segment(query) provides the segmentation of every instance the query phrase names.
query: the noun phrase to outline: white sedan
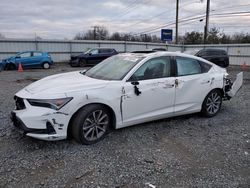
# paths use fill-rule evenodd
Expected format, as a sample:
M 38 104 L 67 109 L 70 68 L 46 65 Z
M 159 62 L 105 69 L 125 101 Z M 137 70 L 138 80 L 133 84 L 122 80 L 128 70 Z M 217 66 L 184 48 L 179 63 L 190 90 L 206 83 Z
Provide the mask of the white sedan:
M 127 53 L 114 56 L 105 60 L 87 71 L 79 71 L 60 74 L 47 77 L 31 84 L 15 94 L 16 109 L 12 111 L 11 115 L 14 125 L 22 129 L 27 136 L 43 140 L 60 140 L 72 136 L 79 142 L 83 144 L 92 144 L 102 139 L 111 127 L 116 129 L 150 121 L 180 115 L 199 112 L 208 117 L 212 117 L 218 113 L 224 99 L 230 99 L 238 91 L 242 84 L 243 76 L 240 72 L 234 84 L 227 78 L 228 75 L 225 69 L 221 68 L 214 64 L 198 57 L 172 52 L 155 52 L 157 53 L 145 54 Z

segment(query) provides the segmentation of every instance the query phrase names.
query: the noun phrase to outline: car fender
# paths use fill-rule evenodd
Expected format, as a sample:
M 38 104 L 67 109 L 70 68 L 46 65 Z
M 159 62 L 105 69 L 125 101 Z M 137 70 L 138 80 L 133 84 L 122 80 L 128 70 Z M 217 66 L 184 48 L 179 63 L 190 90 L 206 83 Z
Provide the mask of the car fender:
M 116 125 L 122 123 L 121 119 L 120 106 L 118 105 L 114 102 L 112 100 L 106 99 L 104 97 L 102 98 L 96 95 L 97 92 L 96 91 L 94 92 L 85 92 L 85 94 L 81 94 L 81 96 L 78 96 L 76 101 L 71 101 L 75 103 L 76 104 L 70 105 L 73 107 L 70 109 L 68 109 L 72 118 L 79 110 L 89 105 L 94 104 L 100 104 L 109 107 L 112 111 L 115 117 L 116 123 Z M 80 101 L 82 102 L 79 102 Z

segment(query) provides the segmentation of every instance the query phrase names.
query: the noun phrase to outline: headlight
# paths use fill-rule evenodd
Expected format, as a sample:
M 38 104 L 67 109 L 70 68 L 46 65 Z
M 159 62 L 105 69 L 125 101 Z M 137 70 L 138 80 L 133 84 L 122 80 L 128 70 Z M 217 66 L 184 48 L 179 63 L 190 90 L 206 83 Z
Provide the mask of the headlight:
M 59 110 L 60 109 L 69 102 L 73 99 L 73 97 L 69 97 L 67 98 L 51 99 L 27 99 L 27 101 L 31 104 L 29 105 L 36 106 L 50 108 L 55 110 Z

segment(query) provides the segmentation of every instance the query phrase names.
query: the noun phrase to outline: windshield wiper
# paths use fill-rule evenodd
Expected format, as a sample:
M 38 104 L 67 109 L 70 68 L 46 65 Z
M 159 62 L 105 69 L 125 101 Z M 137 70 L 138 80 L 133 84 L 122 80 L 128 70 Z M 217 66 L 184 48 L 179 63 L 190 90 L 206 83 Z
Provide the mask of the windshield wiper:
M 83 70 L 83 71 L 78 72 L 83 75 L 85 75 L 85 74 L 87 70 Z

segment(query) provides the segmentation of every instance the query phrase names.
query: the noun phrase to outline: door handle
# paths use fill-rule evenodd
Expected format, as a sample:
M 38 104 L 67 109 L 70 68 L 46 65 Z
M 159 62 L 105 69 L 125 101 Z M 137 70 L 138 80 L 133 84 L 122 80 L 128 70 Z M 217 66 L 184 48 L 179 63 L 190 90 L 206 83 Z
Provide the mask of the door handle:
M 163 84 L 163 86 L 161 87 L 166 88 L 171 88 L 175 86 L 175 84 L 171 84 L 166 82 L 158 82 L 158 84 Z
M 203 80 L 201 83 L 203 84 L 210 83 L 210 80 Z
M 177 79 L 175 79 L 175 85 L 177 88 L 179 84 L 179 80 Z
M 172 88 L 176 85 L 174 84 L 166 84 L 162 87 L 165 88 Z

